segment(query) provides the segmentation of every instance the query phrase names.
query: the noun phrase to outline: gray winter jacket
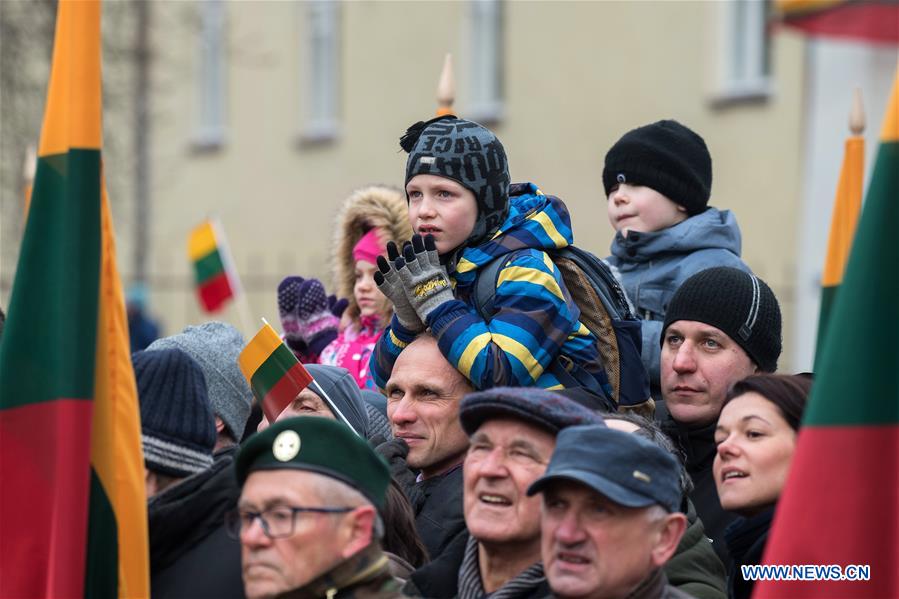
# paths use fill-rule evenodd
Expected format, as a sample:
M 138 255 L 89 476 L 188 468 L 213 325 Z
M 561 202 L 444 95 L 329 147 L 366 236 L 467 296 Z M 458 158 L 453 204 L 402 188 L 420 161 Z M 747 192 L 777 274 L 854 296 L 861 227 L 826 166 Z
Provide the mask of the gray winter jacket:
M 611 244 L 612 255 L 605 260 L 615 269 L 638 315 L 642 320 L 642 359 L 649 373 L 654 392 L 658 389 L 660 373 L 660 342 L 661 328 L 668 305 L 678 287 L 693 274 L 712 267 L 728 266 L 751 272 L 749 268 L 741 259 L 741 233 L 735 217 L 729 210 L 720 211 L 710 207 L 703 212 L 661 231 L 647 233 L 629 232 L 626 238 L 620 231 Z

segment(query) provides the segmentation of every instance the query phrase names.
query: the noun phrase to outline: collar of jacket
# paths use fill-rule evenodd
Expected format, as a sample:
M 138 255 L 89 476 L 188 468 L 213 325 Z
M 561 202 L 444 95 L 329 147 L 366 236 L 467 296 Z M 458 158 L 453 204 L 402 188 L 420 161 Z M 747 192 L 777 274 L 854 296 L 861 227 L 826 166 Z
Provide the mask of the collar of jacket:
M 457 586 L 459 599 L 476 599 L 488 596 L 483 587 L 479 566 L 479 542 L 473 537 L 469 537 L 465 550 L 463 561 L 459 573 Z M 512 599 L 526 596 L 533 590 L 546 581 L 542 561 L 537 561 L 508 581 L 495 591 L 489 594 L 491 599 Z
M 376 584 L 379 588 L 394 585 L 398 591 L 400 587 L 389 571 L 389 559 L 384 553 L 378 543 L 374 542 L 366 548 L 342 562 L 329 571 L 303 586 L 292 590 L 278 596 L 279 599 L 309 599 L 318 598 L 331 599 L 341 596 L 343 592 L 352 587 L 357 587 L 364 585 Z
M 667 579 L 661 568 L 655 570 L 629 594 L 624 599 L 654 599 L 663 597 L 665 588 L 667 584 Z
M 685 465 L 689 473 L 709 467 L 717 450 L 714 438 L 717 421 L 698 427 L 690 427 L 675 420 L 669 415 L 662 428 L 667 433 L 676 441 L 684 453 L 686 458 Z

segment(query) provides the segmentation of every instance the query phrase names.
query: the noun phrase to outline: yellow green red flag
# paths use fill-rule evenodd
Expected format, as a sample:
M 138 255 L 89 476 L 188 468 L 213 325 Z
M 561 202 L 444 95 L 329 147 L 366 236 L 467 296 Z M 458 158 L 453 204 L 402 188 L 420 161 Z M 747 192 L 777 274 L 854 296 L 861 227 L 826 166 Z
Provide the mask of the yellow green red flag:
M 131 363 L 123 295 L 116 264 L 113 226 L 103 178 L 100 25 L 100 2 L 93 0 L 59 0 L 52 64 L 33 191 L 0 350 L 0 564 L 0 597 L 146 597 L 150 594 L 146 503 L 138 401 Z
M 192 230 L 188 242 L 188 254 L 193 265 L 198 296 L 205 311 L 214 312 L 220 309 L 227 300 L 235 296 L 237 287 L 236 278 L 230 265 L 230 259 L 221 229 L 216 221 L 207 220 Z

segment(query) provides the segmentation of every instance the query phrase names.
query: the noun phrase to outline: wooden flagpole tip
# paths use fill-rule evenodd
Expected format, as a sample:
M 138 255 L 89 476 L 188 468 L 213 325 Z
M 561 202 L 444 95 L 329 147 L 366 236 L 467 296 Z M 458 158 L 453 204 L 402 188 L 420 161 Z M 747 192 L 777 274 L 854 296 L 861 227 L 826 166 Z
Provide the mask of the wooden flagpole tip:
M 864 131 L 866 123 L 861 90 L 859 87 L 854 90 L 852 106 L 850 113 L 849 122 L 850 131 L 853 135 L 858 136 L 862 135 Z

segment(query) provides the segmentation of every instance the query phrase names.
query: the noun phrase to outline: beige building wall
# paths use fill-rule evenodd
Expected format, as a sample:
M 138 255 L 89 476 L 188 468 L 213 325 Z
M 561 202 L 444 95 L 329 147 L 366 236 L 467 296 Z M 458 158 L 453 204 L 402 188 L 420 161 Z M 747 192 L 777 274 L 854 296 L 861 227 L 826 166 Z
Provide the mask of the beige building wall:
M 471 28 L 470 2 L 351 2 L 340 5 L 340 56 L 339 135 L 331 142 L 303 143 L 301 136 L 305 103 L 307 5 L 282 2 L 227 2 L 226 142 L 216 151 L 198 152 L 191 143 L 196 124 L 197 28 L 173 27 L 153 31 L 160 50 L 155 67 L 151 252 L 151 311 L 162 318 L 166 334 L 205 319 L 193 296 L 185 247 L 189 229 L 211 213 L 220 217 L 249 297 L 249 312 L 277 324 L 276 285 L 288 273 L 328 278 L 333 218 L 338 205 L 354 188 L 373 182 L 401 185 L 405 161 L 396 141 L 407 125 L 433 115 L 435 86 L 445 51 L 455 54 L 459 116 L 465 116 L 470 94 Z M 494 126 L 509 155 L 513 180 L 530 180 L 566 201 L 573 216 L 576 244 L 605 257 L 613 233 L 606 219 L 601 177 L 603 154 L 625 130 L 663 118 L 676 118 L 703 134 L 713 156 L 714 179 L 711 205 L 735 211 L 743 231 L 744 260 L 774 288 L 784 308 L 785 324 L 792 318 L 801 149 L 803 41 L 789 32 L 775 32 L 771 50 L 772 93 L 758 102 L 715 103 L 716 70 L 723 48 L 722 2 L 504 2 L 503 118 Z M 181 3 L 156 3 L 161 23 L 180 19 L 199 6 Z M 219 317 L 241 326 L 238 310 L 231 306 Z M 785 326 L 785 356 L 790 356 L 790 326 Z

